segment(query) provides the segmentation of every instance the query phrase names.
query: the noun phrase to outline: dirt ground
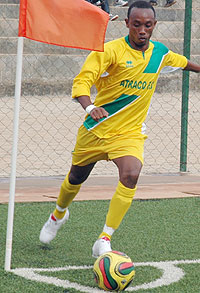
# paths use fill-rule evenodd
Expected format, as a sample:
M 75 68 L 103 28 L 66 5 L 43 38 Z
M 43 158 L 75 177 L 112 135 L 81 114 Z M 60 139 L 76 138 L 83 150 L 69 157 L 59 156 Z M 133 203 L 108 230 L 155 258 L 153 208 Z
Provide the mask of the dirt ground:
M 136 192 L 135 199 L 156 199 L 169 198 L 192 197 L 200 197 L 200 175 L 195 175 L 179 174 L 177 175 L 145 175 L 141 176 L 138 183 L 138 187 Z M 60 186 L 64 178 L 65 177 L 31 177 L 27 178 L 17 178 L 15 192 L 15 202 L 34 202 L 55 201 L 59 192 Z M 96 200 L 111 199 L 118 182 L 118 178 L 109 176 L 92 176 L 83 184 L 80 191 L 74 200 Z M 0 204 L 8 203 L 9 199 L 9 179 L 0 179 Z

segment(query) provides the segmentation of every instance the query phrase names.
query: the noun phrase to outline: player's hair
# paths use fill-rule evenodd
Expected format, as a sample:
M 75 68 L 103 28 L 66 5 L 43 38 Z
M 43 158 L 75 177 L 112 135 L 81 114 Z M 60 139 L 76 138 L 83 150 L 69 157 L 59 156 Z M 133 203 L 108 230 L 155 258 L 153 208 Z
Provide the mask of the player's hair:
M 128 10 L 127 16 L 128 18 L 128 20 L 132 9 L 133 8 L 135 7 L 136 8 L 150 9 L 154 12 L 154 16 L 156 19 L 156 15 L 155 10 L 150 3 L 150 2 L 139 0 L 140 1 L 136 1 L 131 4 Z

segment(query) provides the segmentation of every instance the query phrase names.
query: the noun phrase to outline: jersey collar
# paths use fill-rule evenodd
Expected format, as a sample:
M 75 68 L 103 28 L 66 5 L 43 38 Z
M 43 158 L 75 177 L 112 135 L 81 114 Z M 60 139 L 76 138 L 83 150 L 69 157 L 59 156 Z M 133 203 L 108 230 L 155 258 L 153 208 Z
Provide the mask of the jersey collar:
M 128 34 L 125 38 L 126 43 L 134 50 L 139 51 L 139 50 L 134 49 L 129 40 L 129 36 Z M 149 49 L 150 45 L 151 40 L 149 43 L 149 46 L 146 51 Z

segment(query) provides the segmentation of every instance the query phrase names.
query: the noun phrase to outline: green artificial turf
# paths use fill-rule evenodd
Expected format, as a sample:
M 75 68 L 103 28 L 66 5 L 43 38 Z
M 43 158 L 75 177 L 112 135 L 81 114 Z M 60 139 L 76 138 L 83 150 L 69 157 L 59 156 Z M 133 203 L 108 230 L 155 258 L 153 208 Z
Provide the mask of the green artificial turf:
M 68 265 L 81 266 L 91 266 L 86 270 L 76 270 L 53 272 L 42 272 L 41 275 L 51 276 L 88 286 L 96 288 L 91 267 L 95 261 L 91 256 L 91 249 L 94 242 L 100 233 L 105 221 L 105 217 L 110 201 L 83 201 L 73 202 L 70 208 L 70 219 L 60 230 L 55 240 L 48 246 L 42 245 L 39 241 L 40 230 L 54 208 L 56 203 L 15 203 L 12 261 L 12 268 L 40 268 L 63 267 Z M 200 223 L 199 211 L 200 207 L 200 198 L 183 198 L 181 199 L 146 200 L 135 200 L 129 210 L 120 227 L 114 234 L 112 240 L 112 249 L 124 252 L 131 257 L 134 263 L 200 259 L 200 235 L 199 231 Z M 67 288 L 57 287 L 51 284 L 40 283 L 26 279 L 4 271 L 5 248 L 7 217 L 7 205 L 0 205 L 0 230 L 1 234 L 0 241 L 0 292 L 19 293 L 36 292 L 79 292 L 78 290 Z M 200 269 L 200 263 L 195 264 L 181 264 L 177 265 L 185 271 L 185 276 L 178 282 L 170 285 L 146 290 L 142 289 L 134 292 L 165 292 L 169 293 L 173 292 L 182 293 L 186 292 L 199 293 L 200 283 L 199 273 Z M 136 266 L 136 275 L 131 286 L 136 286 L 153 281 L 162 276 L 161 271 L 151 266 Z

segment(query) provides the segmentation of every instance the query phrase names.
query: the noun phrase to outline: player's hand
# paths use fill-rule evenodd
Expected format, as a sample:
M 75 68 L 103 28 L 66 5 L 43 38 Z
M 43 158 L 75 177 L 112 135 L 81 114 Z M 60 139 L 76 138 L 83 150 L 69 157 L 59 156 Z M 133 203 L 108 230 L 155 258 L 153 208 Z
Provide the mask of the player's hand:
M 98 122 L 99 120 L 100 119 L 104 117 L 106 117 L 110 114 L 102 107 L 97 107 L 93 109 L 92 109 L 90 113 L 90 115 L 94 120 Z

